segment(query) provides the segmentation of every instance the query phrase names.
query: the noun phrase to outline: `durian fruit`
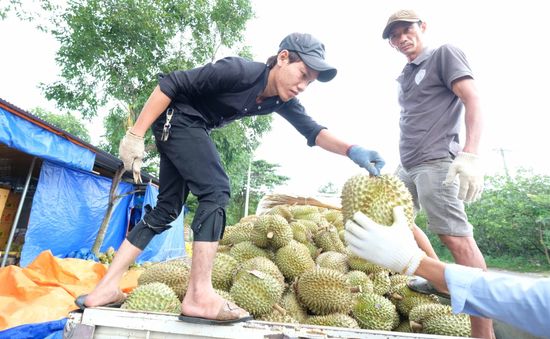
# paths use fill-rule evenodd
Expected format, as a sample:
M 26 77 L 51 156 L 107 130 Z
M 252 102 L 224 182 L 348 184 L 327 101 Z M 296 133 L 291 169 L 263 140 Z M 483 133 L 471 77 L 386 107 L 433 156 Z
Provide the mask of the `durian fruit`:
M 317 232 L 319 228 L 318 224 L 314 221 L 305 219 L 299 219 L 294 221 L 297 222 L 303 225 L 308 232 L 312 235 L 316 233 Z
M 343 219 L 344 223 L 348 220 L 352 218 L 354 213 L 358 211 L 362 212 L 379 224 L 390 226 L 393 224 L 393 208 L 397 206 L 403 206 L 410 228 L 414 228 L 414 209 L 411 195 L 404 183 L 396 176 L 386 174 L 374 177 L 364 174 L 353 176 L 347 180 L 343 186 L 341 196 L 341 200 Z
M 273 215 L 268 214 L 259 216 L 253 226 L 251 234 L 251 241 L 257 246 L 261 248 L 271 248 L 278 249 L 288 244 L 293 238 L 292 230 L 286 219 L 279 215 Z
M 285 283 L 285 279 L 283 275 L 275 263 L 267 258 L 263 257 L 256 257 L 247 260 L 239 265 L 233 280 L 237 280 L 241 273 L 242 274 L 247 271 L 256 270 L 267 273 L 273 277 L 284 287 Z
M 398 317 L 395 306 L 387 299 L 380 295 L 373 293 L 361 293 L 356 297 L 356 301 L 352 308 L 352 315 L 357 321 L 360 327 L 364 329 L 389 331 L 394 327 L 396 316 Z
M 270 313 L 282 296 L 283 288 L 278 281 L 269 274 L 255 270 L 243 272 L 233 284 L 230 290 L 231 297 L 235 300 L 235 303 L 255 316 L 259 316 Z
M 311 232 L 302 222 L 298 221 L 294 221 L 289 224 L 291 228 L 293 235 L 293 239 L 301 243 L 307 243 L 311 241 L 312 241 L 312 234 Z
M 249 215 L 244 217 L 239 220 L 239 223 L 252 223 L 252 224 L 257 220 L 258 216 L 256 215 Z
M 411 277 L 407 275 L 395 273 L 394 274 L 390 274 L 389 278 L 392 286 L 395 286 L 402 283 L 408 283 L 409 280 L 411 280 Z
M 216 289 L 215 287 L 214 291 L 219 295 L 226 300 L 230 301 L 234 303 L 235 302 L 232 298 L 229 292 L 224 290 Z
M 277 309 L 273 309 L 270 313 L 265 314 L 257 318 L 257 320 L 272 322 L 281 323 L 287 323 L 298 324 L 299 322 L 285 311 Z
M 353 254 L 349 255 L 348 256 L 348 264 L 351 270 L 357 270 L 370 274 L 382 271 L 385 271 L 386 269 L 380 266 L 370 262 Z
M 315 243 L 317 247 L 321 248 L 325 252 L 330 251 L 334 251 L 342 253 L 346 253 L 346 248 L 340 239 L 337 229 L 334 227 L 331 226 L 327 227 L 323 227 L 319 229 L 317 233 L 315 233 L 313 238 Z
M 342 273 L 348 273 L 349 269 L 347 262 L 347 256 L 339 252 L 333 251 L 329 251 L 327 252 L 323 252 L 315 259 L 315 263 L 319 266 L 331 269 L 338 271 Z
M 343 215 L 340 210 L 330 209 L 325 210 L 322 214 L 328 222 L 338 229 L 339 231 L 344 229 L 343 216 Z
M 357 321 L 353 318 L 346 314 L 338 313 L 331 313 L 333 314 L 324 315 L 310 316 L 307 320 L 307 324 L 315 325 L 336 327 L 353 328 L 359 328 Z
M 228 254 L 217 252 L 213 263 L 212 274 L 212 283 L 213 287 L 222 290 L 229 291 L 233 281 L 233 278 L 236 272 L 238 264 L 237 260 Z
M 307 309 L 300 303 L 297 297 L 293 288 L 291 288 L 284 292 L 283 296 L 280 301 L 280 306 L 287 311 L 285 312 L 295 319 L 300 323 L 305 323 L 308 317 L 307 313 Z
M 422 304 L 415 307 L 409 312 L 409 320 L 416 323 L 421 324 L 427 319 L 433 316 L 444 314 L 452 314 L 452 308 L 448 305 L 430 303 L 428 304 Z
M 471 337 L 471 325 L 469 316 L 463 313 L 458 314 L 442 314 L 433 316 L 426 319 L 422 324 L 422 332 L 428 334 L 435 334 L 447 336 Z
M 284 276 L 287 282 L 291 282 L 303 273 L 307 271 L 312 270 L 315 266 L 315 264 L 306 245 L 300 243 L 292 240 L 289 244 L 277 250 L 275 254 L 275 263 Z
M 165 284 L 175 292 L 180 301 L 182 301 L 188 286 L 190 271 L 190 267 L 185 260 L 177 259 L 179 260 L 171 260 L 157 263 L 145 269 L 138 278 L 138 286 L 156 282 L 160 282 Z
M 260 256 L 268 258 L 270 257 L 269 253 L 265 250 L 255 245 L 250 241 L 243 241 L 231 247 L 229 254 L 234 258 L 240 263 L 252 258 Z
M 332 313 L 348 313 L 351 307 L 352 301 L 352 288 L 345 276 L 341 273 L 337 271 L 320 267 L 318 267 L 313 270 L 304 272 L 295 282 L 294 286 L 298 300 L 316 315 L 326 315 Z
M 146 284 L 137 286 L 128 296 L 121 308 L 125 309 L 134 310 L 159 312 L 180 314 L 180 301 L 173 290 L 164 283 L 156 282 Z
M 397 327 L 392 330 L 395 332 L 401 332 L 408 333 L 412 333 L 412 329 L 411 328 L 408 320 L 403 320 L 405 321 L 401 321 Z
M 410 328 L 414 331 L 429 334 L 435 334 L 453 336 L 458 336 L 469 337 L 471 334 L 471 326 L 469 316 L 465 314 L 453 314 L 452 309 L 449 305 L 435 304 L 423 304 L 413 308 L 409 314 L 409 322 Z
M 355 270 L 347 272 L 346 277 L 352 287 L 360 287 L 362 293 L 373 293 L 374 289 L 374 284 L 366 273 L 361 271 Z
M 219 240 L 219 245 L 233 245 L 245 241 L 250 241 L 250 236 L 253 226 L 253 222 L 241 222 L 231 226 L 227 226 L 224 231 L 223 237 Z
M 289 205 L 277 205 L 266 211 L 265 215 L 266 214 L 271 215 L 279 215 L 281 216 L 290 223 L 293 219 L 294 218 L 288 206 Z
M 319 213 L 319 208 L 315 206 L 307 205 L 293 205 L 289 207 L 289 209 L 292 214 L 294 219 L 305 219 L 312 220 L 310 219 L 312 215 L 318 215 Z
M 373 289 L 374 293 L 381 295 L 383 295 L 387 294 L 390 290 L 391 286 L 391 282 L 389 276 L 389 271 L 385 270 L 376 272 L 370 274 L 369 277 L 373 283 Z
M 392 301 L 396 304 L 397 309 L 403 316 L 408 317 L 411 310 L 416 307 L 422 304 L 440 304 L 439 298 L 435 295 L 432 294 L 430 295 L 419 293 L 410 289 L 405 282 L 392 287 L 393 292 L 390 297 Z

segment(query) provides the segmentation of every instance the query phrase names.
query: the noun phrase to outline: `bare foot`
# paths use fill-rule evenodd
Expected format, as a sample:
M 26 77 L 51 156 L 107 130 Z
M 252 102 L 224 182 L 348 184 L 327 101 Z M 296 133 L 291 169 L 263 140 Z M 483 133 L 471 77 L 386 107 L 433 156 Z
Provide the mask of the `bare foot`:
M 104 306 L 105 305 L 122 301 L 128 296 L 118 288 L 114 289 L 109 289 L 105 288 L 101 289 L 96 287 L 90 294 L 88 294 L 85 300 L 85 306 L 90 307 Z
M 190 294 L 192 293 L 187 293 L 185 297 L 181 306 L 181 311 L 183 315 L 195 317 L 200 317 L 208 319 L 215 319 L 223 305 L 227 302 L 220 296 L 214 293 L 207 295 L 203 295 L 199 298 L 197 297 L 193 298 Z

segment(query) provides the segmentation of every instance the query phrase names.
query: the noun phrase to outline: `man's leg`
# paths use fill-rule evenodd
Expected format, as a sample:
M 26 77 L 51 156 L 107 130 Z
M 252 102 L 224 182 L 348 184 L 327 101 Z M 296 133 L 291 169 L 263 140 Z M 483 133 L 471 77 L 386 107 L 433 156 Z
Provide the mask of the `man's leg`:
M 405 169 L 400 165 L 399 165 L 394 174 L 403 182 L 405 186 L 409 191 L 411 195 L 413 203 L 415 217 L 420 208 L 417 188 L 415 183 L 413 179 Z M 434 250 L 432 245 L 428 238 L 422 229 L 420 229 L 415 223 L 413 230 L 413 234 L 416 241 L 420 249 L 422 249 L 430 258 L 438 259 L 438 257 Z
M 123 275 L 141 252 L 141 250 L 135 246 L 131 244 L 128 240 L 124 240 L 117 252 L 105 275 L 96 286 L 92 292 L 88 294 L 85 300 L 85 305 L 88 307 L 100 306 L 119 301 L 125 297 L 119 287 L 119 283 Z
M 413 230 L 413 234 L 416 241 L 420 249 L 421 249 L 425 252 L 427 256 L 434 259 L 439 260 L 439 259 L 429 239 L 422 229 L 420 229 L 415 223 Z
M 440 238 L 450 251 L 454 258 L 456 263 L 467 266 L 480 268 L 487 271 L 487 267 L 483 256 L 477 245 L 476 240 L 472 237 L 459 237 L 444 235 L 439 235 Z M 485 318 L 471 316 L 472 334 L 473 337 L 490 339 L 494 337 L 492 320 Z

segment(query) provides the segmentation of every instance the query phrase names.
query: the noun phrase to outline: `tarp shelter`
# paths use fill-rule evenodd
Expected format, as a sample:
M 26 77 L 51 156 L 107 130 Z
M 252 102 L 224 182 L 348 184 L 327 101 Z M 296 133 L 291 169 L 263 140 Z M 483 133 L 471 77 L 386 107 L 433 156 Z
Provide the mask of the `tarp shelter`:
M 0 98 L 0 185 L 11 187 L 11 192 L 21 196 L 15 219 L 9 227 L 9 237 L 5 243 L 7 247 L 17 238 L 22 244 L 20 264 L 23 268 L 30 263 L 44 250 L 49 250 L 56 256 L 65 257 L 72 252 L 91 247 L 106 211 L 111 182 L 116 170 L 122 163 L 119 159 L 40 119 Z M 124 181 L 120 183 L 117 194 L 124 196 L 117 200 L 101 250 L 105 251 L 110 245 L 116 249 L 126 236 L 133 208 L 139 209 L 141 216 L 146 205 L 155 206 L 158 191 L 155 185 L 159 181 L 145 173 L 141 175 L 148 184 L 139 186 L 133 184 L 130 174 L 126 173 Z M 156 237 L 139 257 L 137 261 L 157 261 L 185 255 L 182 215 L 170 230 Z M 6 247 L 3 262 L 3 267 L 10 248 Z M 136 190 L 140 190 L 141 194 L 130 194 Z M 4 246 L 0 237 L 0 250 Z M 24 238 L 17 236 L 24 233 Z

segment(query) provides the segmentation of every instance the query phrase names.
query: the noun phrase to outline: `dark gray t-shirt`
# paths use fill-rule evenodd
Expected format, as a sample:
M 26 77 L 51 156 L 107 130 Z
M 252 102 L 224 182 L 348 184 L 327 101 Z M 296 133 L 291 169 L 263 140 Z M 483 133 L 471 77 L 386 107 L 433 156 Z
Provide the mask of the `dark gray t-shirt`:
M 426 161 L 447 157 L 451 154 L 456 155 L 460 149 L 459 140 L 463 103 L 451 90 L 453 81 L 465 77 L 474 78 L 465 56 L 461 50 L 454 46 L 446 44 L 436 49 L 426 49 L 414 60 L 406 65 L 402 73 L 397 79 L 399 86 L 399 93 L 398 97 L 401 108 L 400 119 L 400 142 L 399 146 L 401 162 L 405 169 L 409 169 Z

